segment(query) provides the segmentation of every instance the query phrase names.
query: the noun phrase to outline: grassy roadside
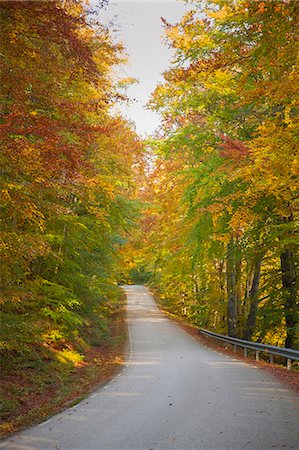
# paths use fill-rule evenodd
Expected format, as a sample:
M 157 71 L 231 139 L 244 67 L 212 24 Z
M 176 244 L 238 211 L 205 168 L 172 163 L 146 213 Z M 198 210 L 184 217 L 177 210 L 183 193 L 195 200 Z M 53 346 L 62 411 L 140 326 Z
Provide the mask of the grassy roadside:
M 51 360 L 38 367 L 21 367 L 12 371 L 4 370 L 1 383 L 2 387 L 2 403 L 0 433 L 2 438 L 23 428 L 42 421 L 65 408 L 76 404 L 92 391 L 108 381 L 123 368 L 125 356 L 125 349 L 127 337 L 126 310 L 125 306 L 126 300 L 125 295 L 122 295 L 120 304 L 112 313 L 108 323 L 107 336 L 100 345 L 85 345 L 80 353 L 82 357 L 64 361 L 58 365 Z M 72 347 L 69 343 L 69 354 L 72 355 Z
M 160 301 L 157 292 L 153 289 L 150 290 L 155 299 L 158 307 L 162 313 L 172 320 L 186 332 L 202 345 L 206 346 L 234 358 L 256 366 L 260 369 L 267 371 L 269 373 L 288 388 L 299 394 L 299 370 L 298 365 L 292 371 L 288 371 L 286 367 L 281 365 L 271 364 L 265 360 L 256 361 L 253 354 L 249 353 L 246 359 L 241 352 L 234 353 L 232 349 L 224 347 L 225 344 L 199 334 L 199 328 L 197 325 L 193 325 L 189 323 L 183 318 L 172 313 L 164 308 Z

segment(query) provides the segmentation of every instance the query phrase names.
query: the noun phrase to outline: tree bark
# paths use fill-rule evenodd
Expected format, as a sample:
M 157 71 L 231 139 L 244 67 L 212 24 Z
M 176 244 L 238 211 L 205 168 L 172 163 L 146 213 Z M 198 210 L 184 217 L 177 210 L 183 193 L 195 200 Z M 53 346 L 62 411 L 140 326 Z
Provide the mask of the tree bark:
M 246 322 L 245 332 L 244 333 L 244 339 L 245 339 L 250 341 L 254 332 L 256 323 L 256 318 L 259 300 L 258 296 L 260 277 L 262 257 L 259 257 L 254 264 L 254 271 L 252 283 L 249 293 L 250 309 Z
M 293 246 L 288 243 L 283 246 L 280 256 L 283 296 L 286 325 L 286 332 L 287 334 L 285 342 L 285 347 L 293 348 L 297 345 L 299 345 L 298 330 L 298 321 L 299 323 L 298 315 L 297 292 L 297 280 L 295 260 L 295 256 Z M 294 237 L 295 230 L 292 226 L 293 218 L 292 213 L 290 216 L 281 218 L 282 223 L 289 227 L 286 231 L 287 238 Z
M 280 256 L 281 266 L 282 279 L 282 283 L 284 294 L 284 303 L 286 326 L 287 336 L 285 342 L 285 347 L 294 348 L 296 344 L 296 334 L 298 331 L 298 307 L 297 303 L 296 282 L 296 270 L 295 265 L 294 256 L 293 252 L 289 249 L 284 249 Z
M 237 337 L 237 301 L 236 278 L 235 255 L 235 245 L 234 240 L 232 237 L 227 247 L 226 273 L 227 281 L 227 294 L 228 298 L 227 317 L 227 321 L 228 335 L 233 337 Z

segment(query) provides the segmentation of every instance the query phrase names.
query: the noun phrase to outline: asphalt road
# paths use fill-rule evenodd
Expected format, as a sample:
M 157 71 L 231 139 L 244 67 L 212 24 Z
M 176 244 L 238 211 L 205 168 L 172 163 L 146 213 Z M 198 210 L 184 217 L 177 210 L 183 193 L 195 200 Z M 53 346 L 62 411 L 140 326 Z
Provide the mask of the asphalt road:
M 18 434 L 0 444 L 0 448 L 8 449 L 101 450 L 174 450 L 215 449 L 219 450 L 250 449 L 299 449 L 299 398 L 260 369 L 223 355 L 202 346 L 160 313 L 147 289 L 141 286 L 125 286 L 128 299 L 128 318 L 130 337 L 130 345 L 127 364 L 120 374 L 113 380 L 74 407 L 66 410 L 47 421 Z

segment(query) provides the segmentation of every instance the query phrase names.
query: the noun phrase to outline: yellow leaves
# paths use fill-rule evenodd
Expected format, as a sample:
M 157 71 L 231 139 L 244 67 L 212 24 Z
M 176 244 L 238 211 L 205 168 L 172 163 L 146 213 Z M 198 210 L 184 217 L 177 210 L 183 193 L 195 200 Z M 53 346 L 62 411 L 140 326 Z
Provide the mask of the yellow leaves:
M 203 33 L 199 35 L 195 34 L 190 36 L 190 41 L 189 39 L 190 46 L 205 47 L 212 47 L 214 46 L 214 42 L 210 36 L 207 34 Z
M 121 88 L 125 88 L 137 83 L 138 83 L 138 79 L 133 77 L 125 77 L 127 78 L 123 78 L 118 81 L 118 86 Z
M 232 8 L 229 7 L 229 5 L 224 5 L 217 11 L 208 11 L 206 10 L 207 15 L 208 15 L 214 19 L 219 20 L 221 21 L 233 16 L 234 12 Z
M 74 83 L 69 83 L 68 81 L 65 91 L 61 93 L 69 100 L 67 101 L 74 103 L 78 105 L 81 104 L 87 107 L 89 102 L 95 101 L 100 101 L 103 97 L 103 93 L 101 89 L 97 86 L 86 81 L 87 80 L 81 79 L 83 80 L 78 80 Z
M 265 174 L 266 170 L 271 178 L 272 175 L 285 180 L 289 178 L 290 168 L 298 152 L 295 137 L 294 130 L 290 120 L 289 127 L 283 127 L 273 121 L 269 121 L 259 128 L 259 134 L 251 143 L 252 154 L 256 167 L 259 167 Z
M 168 38 L 170 38 L 174 44 L 175 47 L 182 48 L 190 48 L 190 45 L 191 47 L 193 41 L 191 36 L 189 36 L 186 34 L 182 34 L 179 29 L 178 27 L 173 27 L 167 31 Z
M 298 154 L 295 155 L 291 165 L 290 170 L 291 174 L 295 177 L 299 177 L 299 151 Z
M 57 359 L 63 363 L 67 364 L 68 363 L 74 363 L 72 364 L 76 367 L 81 366 L 84 359 L 84 356 L 78 352 L 72 349 L 68 349 L 64 349 L 56 352 L 57 356 Z
M 29 51 L 31 52 L 27 52 L 26 54 L 28 57 L 28 58 L 32 59 L 36 59 L 38 56 L 37 52 L 35 51 Z
M 281 321 L 281 323 L 277 324 L 274 330 L 270 330 L 266 332 L 265 338 L 265 342 L 270 342 L 271 344 L 272 345 L 280 347 L 283 347 L 285 343 L 286 334 L 285 321 L 284 317 Z M 268 299 L 266 299 L 262 304 L 261 302 L 261 306 L 265 303 L 266 303 Z
M 228 95 L 234 93 L 235 89 L 234 77 L 232 73 L 227 70 L 220 69 L 214 71 L 212 76 L 208 77 L 206 81 L 205 82 L 205 87 L 210 90 L 223 95 Z
M 38 207 L 34 202 L 30 201 L 23 201 L 20 208 L 18 204 L 16 206 L 19 217 L 19 221 L 22 222 L 27 222 L 34 225 L 37 225 L 41 232 L 42 230 L 43 232 L 43 227 L 45 218 L 44 214 L 40 211 Z
M 79 16 L 83 14 L 83 6 L 84 4 L 88 6 L 89 2 L 88 0 L 84 0 L 79 2 L 70 2 L 66 0 L 61 1 L 63 5 L 63 9 L 70 15 L 74 17 L 81 17 Z M 84 27 L 83 26 L 81 31 L 83 32 L 87 29 Z
M 5 187 L 1 189 L 1 201 L 2 205 L 4 205 L 8 204 L 12 202 L 12 198 L 10 192 L 10 187 L 14 187 L 14 185 L 10 183 L 7 183 Z
M 18 32 L 15 30 L 11 32 L 9 37 L 10 41 L 10 44 L 16 44 L 17 42 Z
M 230 228 L 235 231 L 235 233 L 239 236 L 243 234 L 254 222 L 259 217 L 248 207 L 239 207 L 232 215 L 230 222 Z
M 24 225 L 25 223 L 33 225 L 38 227 L 40 231 L 43 231 L 43 225 L 45 217 L 37 205 L 33 200 L 28 197 L 24 191 L 24 186 L 12 183 L 5 183 L 1 191 L 2 208 L 4 206 L 13 218 L 14 216 L 15 227 Z
M 192 24 L 192 23 L 194 19 L 194 15 L 195 11 L 191 10 L 192 11 L 188 11 L 183 17 L 181 21 L 181 23 L 183 26 L 187 26 L 188 24 Z
M 201 22 L 194 20 L 194 22 L 182 28 L 181 25 L 177 25 L 167 28 L 165 32 L 167 39 L 171 41 L 171 45 L 175 48 L 182 50 L 187 54 L 190 50 L 194 51 L 195 48 L 206 48 L 213 47 L 214 43 L 213 39 L 204 31 L 204 27 L 202 27 Z
M 289 105 L 285 108 L 284 115 L 284 122 L 286 125 L 290 125 L 292 124 L 292 120 L 290 115 L 292 108 L 292 107 L 293 106 Z
M 84 181 L 84 183 L 91 193 L 99 192 L 104 194 L 105 196 L 106 197 L 110 199 L 114 199 L 115 193 L 115 189 L 114 182 L 113 184 L 111 179 L 110 181 L 108 176 L 108 178 L 106 178 L 99 174 L 96 177 L 88 178 Z
M 203 151 L 206 154 L 211 154 L 215 152 L 215 148 L 211 146 L 204 146 Z

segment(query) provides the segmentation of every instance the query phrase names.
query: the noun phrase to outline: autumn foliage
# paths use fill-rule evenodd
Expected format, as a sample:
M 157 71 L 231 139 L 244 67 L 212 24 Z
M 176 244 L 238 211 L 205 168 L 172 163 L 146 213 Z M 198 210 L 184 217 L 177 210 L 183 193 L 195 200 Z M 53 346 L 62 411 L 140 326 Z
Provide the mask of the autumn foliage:
M 146 152 L 130 123 L 118 114 L 115 105 L 127 100 L 123 89 L 129 80 L 118 80 L 114 68 L 125 61 L 122 46 L 113 41 L 107 29 L 88 13 L 86 2 L 78 0 L 54 1 L 0 1 L 0 15 L 2 38 L 0 44 L 1 85 L 0 104 L 1 173 L 0 177 L 1 339 L 4 383 L 3 413 L 8 416 L 19 410 L 35 388 L 13 397 L 16 387 L 37 380 L 41 398 L 46 389 L 55 389 L 83 361 L 86 349 L 110 341 L 109 325 L 117 308 L 119 297 L 118 282 L 147 282 L 157 287 L 163 306 L 202 327 L 230 335 L 293 348 L 298 348 L 298 148 L 298 37 L 299 3 L 295 0 L 193 0 L 193 10 L 174 26 L 163 19 L 166 43 L 173 49 L 173 61 L 152 96 L 149 107 L 160 112 L 163 121 L 158 134 L 148 140 Z
M 185 316 L 202 327 L 236 336 L 289 347 L 298 347 L 298 262 L 296 225 L 298 220 L 298 35 L 299 5 L 297 1 L 234 1 L 211 0 L 192 2 L 194 9 L 175 25 L 165 23 L 165 41 L 175 51 L 171 68 L 164 73 L 164 82 L 157 86 L 150 102 L 150 107 L 161 112 L 163 119 L 163 126 L 157 139 L 152 143 L 156 165 L 150 176 L 150 189 L 159 194 L 155 196 L 155 221 L 148 232 L 152 258 L 150 267 L 154 274 L 153 282 L 159 287 L 162 302 L 172 311 Z
M 134 201 L 134 179 L 142 160 L 142 146 L 131 126 L 121 117 L 111 111 L 114 103 L 125 96 L 119 88 L 113 67 L 124 61 L 123 48 L 113 42 L 107 29 L 99 24 L 91 23 L 83 1 L 50 1 L 2 1 L 0 5 L 1 23 L 1 111 L 0 128 L 1 150 L 1 200 L 0 209 L 1 231 L 1 323 L 3 375 L 16 374 L 23 368 L 32 373 L 48 368 L 55 383 L 59 382 L 62 371 L 71 371 L 75 364 L 84 358 L 84 350 L 90 345 L 99 345 L 109 338 L 109 323 L 117 304 L 119 293 L 116 285 L 121 264 L 117 251 L 126 238 L 137 211 Z M 8 391 L 4 399 L 4 415 L 17 405 L 10 403 Z

